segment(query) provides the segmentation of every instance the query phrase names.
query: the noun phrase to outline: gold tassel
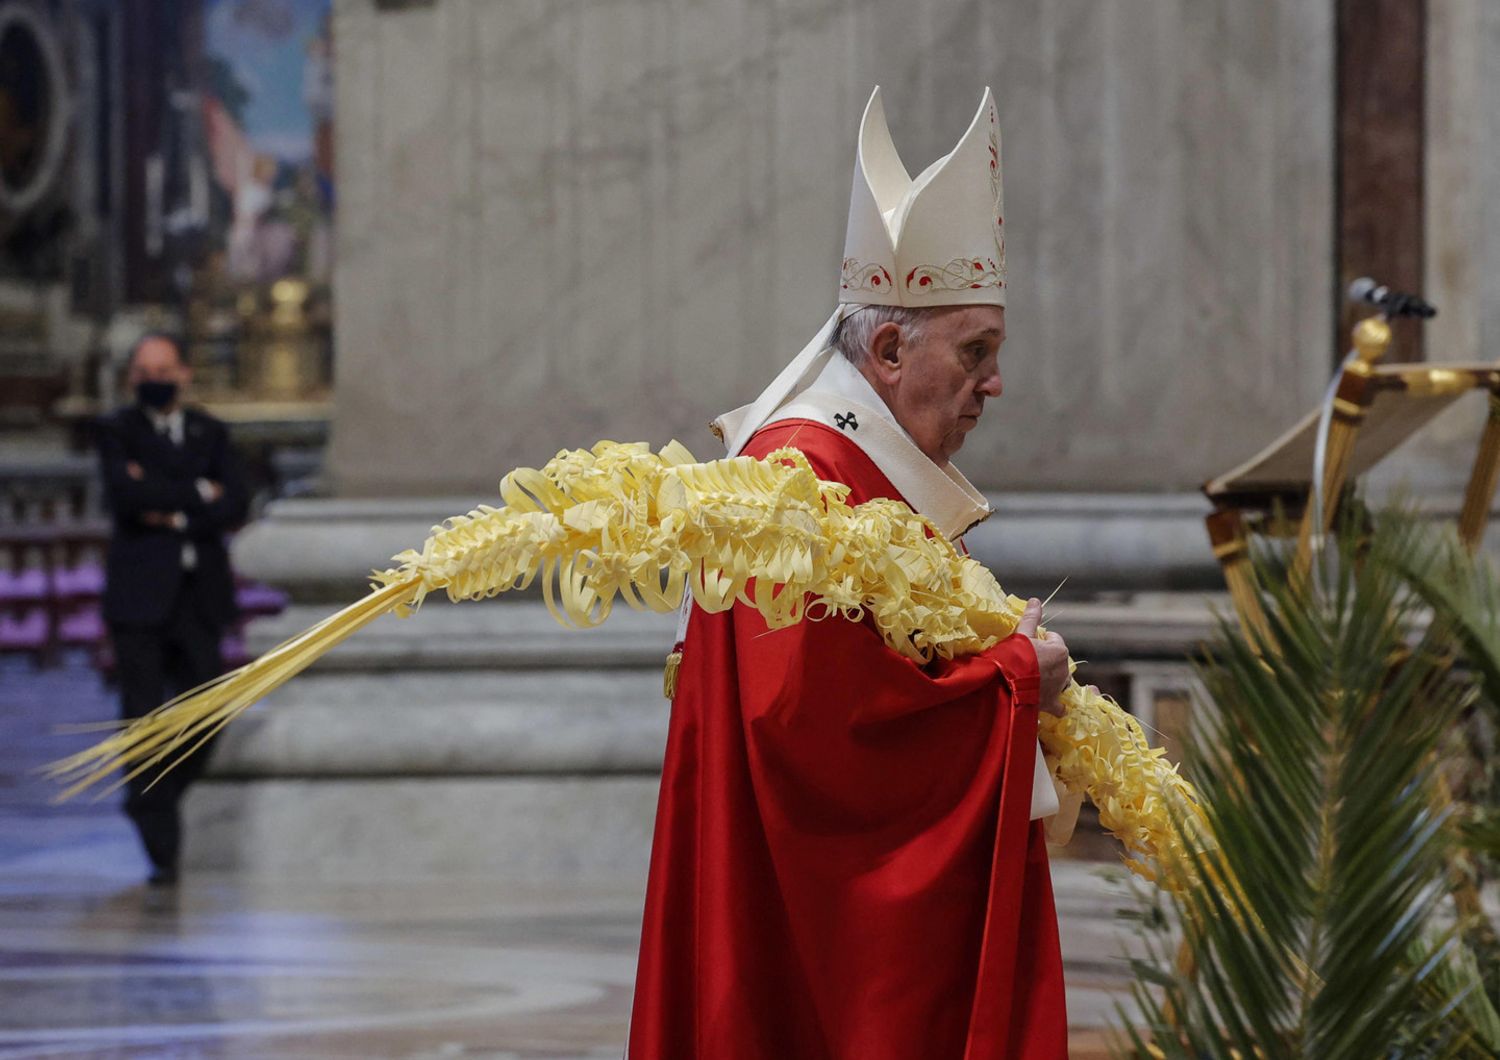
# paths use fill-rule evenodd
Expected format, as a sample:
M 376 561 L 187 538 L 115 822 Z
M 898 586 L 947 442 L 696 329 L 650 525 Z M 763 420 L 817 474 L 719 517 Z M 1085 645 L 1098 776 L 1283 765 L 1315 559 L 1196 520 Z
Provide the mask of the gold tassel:
M 176 763 L 255 702 L 382 613 L 409 614 L 431 592 L 442 590 L 454 601 L 493 596 L 541 580 L 544 601 L 560 623 L 587 628 L 605 622 L 617 597 L 636 609 L 670 613 L 689 591 L 698 607 L 719 613 L 739 602 L 757 609 L 772 629 L 802 621 L 873 616 L 889 648 L 919 663 L 979 652 L 1014 632 L 1026 602 L 1006 594 L 989 571 L 956 549 L 929 521 L 894 499 L 849 506 L 847 486 L 818 480 L 802 452 L 787 447 L 760 461 L 746 456 L 700 464 L 676 441 L 653 454 L 647 445 L 605 442 L 586 450 L 563 450 L 542 469 L 518 469 L 501 480 L 502 509 L 484 506 L 437 526 L 421 548 L 395 556 L 396 567 L 375 573 L 372 594 L 229 674 L 172 701 L 98 744 L 49 768 L 70 797 L 124 767 L 131 777 Z M 1067 717 L 1042 716 L 1041 741 L 1070 790 L 1084 790 L 1099 809 L 1101 822 L 1123 841 L 1136 872 L 1157 878 L 1159 865 L 1179 860 L 1183 837 L 1173 821 L 1201 822 L 1193 790 L 1146 740 L 1137 722 L 1111 701 L 1074 684 L 1066 691 Z M 674 697 L 681 654 L 673 652 L 664 675 L 664 692 Z
M 670 701 L 674 700 L 677 694 L 679 673 L 683 655 L 680 650 L 675 650 L 666 656 L 663 678 L 664 697 Z

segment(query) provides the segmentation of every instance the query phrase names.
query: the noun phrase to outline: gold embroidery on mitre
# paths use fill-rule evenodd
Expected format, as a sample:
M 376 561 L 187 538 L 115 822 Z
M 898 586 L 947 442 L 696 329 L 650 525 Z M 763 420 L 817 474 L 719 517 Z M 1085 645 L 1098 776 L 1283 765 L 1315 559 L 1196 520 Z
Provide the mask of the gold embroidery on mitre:
M 916 293 L 924 293 L 937 290 L 948 291 L 993 287 L 1004 288 L 1005 284 L 1003 265 L 997 264 L 994 259 L 958 257 L 941 266 L 926 264 L 915 266 L 908 273 L 905 279 L 905 288 Z
M 842 290 L 869 290 L 878 291 L 894 289 L 894 284 L 888 271 L 878 263 L 868 265 L 853 258 L 844 258 L 842 265 L 841 286 Z

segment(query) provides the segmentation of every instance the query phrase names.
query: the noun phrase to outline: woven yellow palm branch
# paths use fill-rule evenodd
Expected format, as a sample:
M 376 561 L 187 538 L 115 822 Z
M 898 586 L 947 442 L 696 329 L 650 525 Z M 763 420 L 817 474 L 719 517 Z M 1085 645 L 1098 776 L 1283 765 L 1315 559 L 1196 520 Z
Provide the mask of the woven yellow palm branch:
M 564 450 L 543 468 L 514 470 L 501 482 L 502 508 L 484 506 L 435 528 L 422 547 L 394 556 L 395 567 L 374 573 L 371 594 L 239 669 L 183 696 L 51 769 L 72 796 L 123 768 L 133 775 L 174 762 L 358 629 L 385 612 L 410 613 L 430 592 L 443 591 L 454 601 L 489 597 L 540 580 L 547 605 L 561 622 L 587 628 L 606 620 L 615 601 L 658 612 L 676 610 L 687 591 L 705 611 L 723 611 L 738 601 L 757 608 L 771 628 L 835 617 L 859 621 L 868 613 L 891 649 L 919 663 L 980 651 L 1014 632 L 1026 602 L 1005 593 L 988 570 L 959 551 L 925 519 L 898 501 L 879 499 L 851 507 L 846 486 L 817 479 L 802 453 L 789 447 L 760 460 L 744 457 L 699 464 L 675 441 L 655 454 L 644 444 L 599 443 L 591 450 Z M 1110 700 L 1074 684 L 1065 692 L 1066 717 L 1042 716 L 1041 741 L 1065 785 L 1092 798 L 1104 826 L 1124 842 L 1132 869 L 1152 879 L 1181 852 L 1181 821 L 1199 821 L 1195 793 L 1158 750 L 1151 750 L 1137 722 Z

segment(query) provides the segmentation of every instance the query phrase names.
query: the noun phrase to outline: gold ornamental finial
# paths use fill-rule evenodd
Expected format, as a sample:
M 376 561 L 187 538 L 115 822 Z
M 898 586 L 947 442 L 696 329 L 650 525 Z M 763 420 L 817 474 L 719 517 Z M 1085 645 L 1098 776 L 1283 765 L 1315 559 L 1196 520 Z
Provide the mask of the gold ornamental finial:
M 1392 337 L 1391 329 L 1388 321 L 1382 316 L 1376 315 L 1361 320 L 1353 330 L 1353 343 L 1358 353 L 1358 360 L 1366 365 L 1370 365 L 1381 359 L 1389 347 Z

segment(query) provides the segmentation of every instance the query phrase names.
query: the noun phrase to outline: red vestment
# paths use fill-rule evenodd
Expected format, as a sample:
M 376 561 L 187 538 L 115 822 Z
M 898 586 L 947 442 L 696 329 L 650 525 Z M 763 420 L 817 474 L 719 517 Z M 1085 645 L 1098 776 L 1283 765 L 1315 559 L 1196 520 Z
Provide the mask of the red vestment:
M 719 615 L 695 610 L 689 626 L 672 713 L 653 847 L 628 1055 L 635 1060 L 1054 1060 L 1067 1057 L 1062 965 L 1042 820 L 1029 820 L 1036 757 L 1038 680 L 1035 652 L 1019 633 L 975 656 L 920 667 L 885 646 L 873 624 L 832 617 L 770 632 L 755 610 L 739 604 Z M 818 477 L 851 486 L 850 503 L 900 495 L 868 456 L 833 428 L 794 419 L 762 428 L 744 450 L 757 458 L 790 443 L 805 453 Z

